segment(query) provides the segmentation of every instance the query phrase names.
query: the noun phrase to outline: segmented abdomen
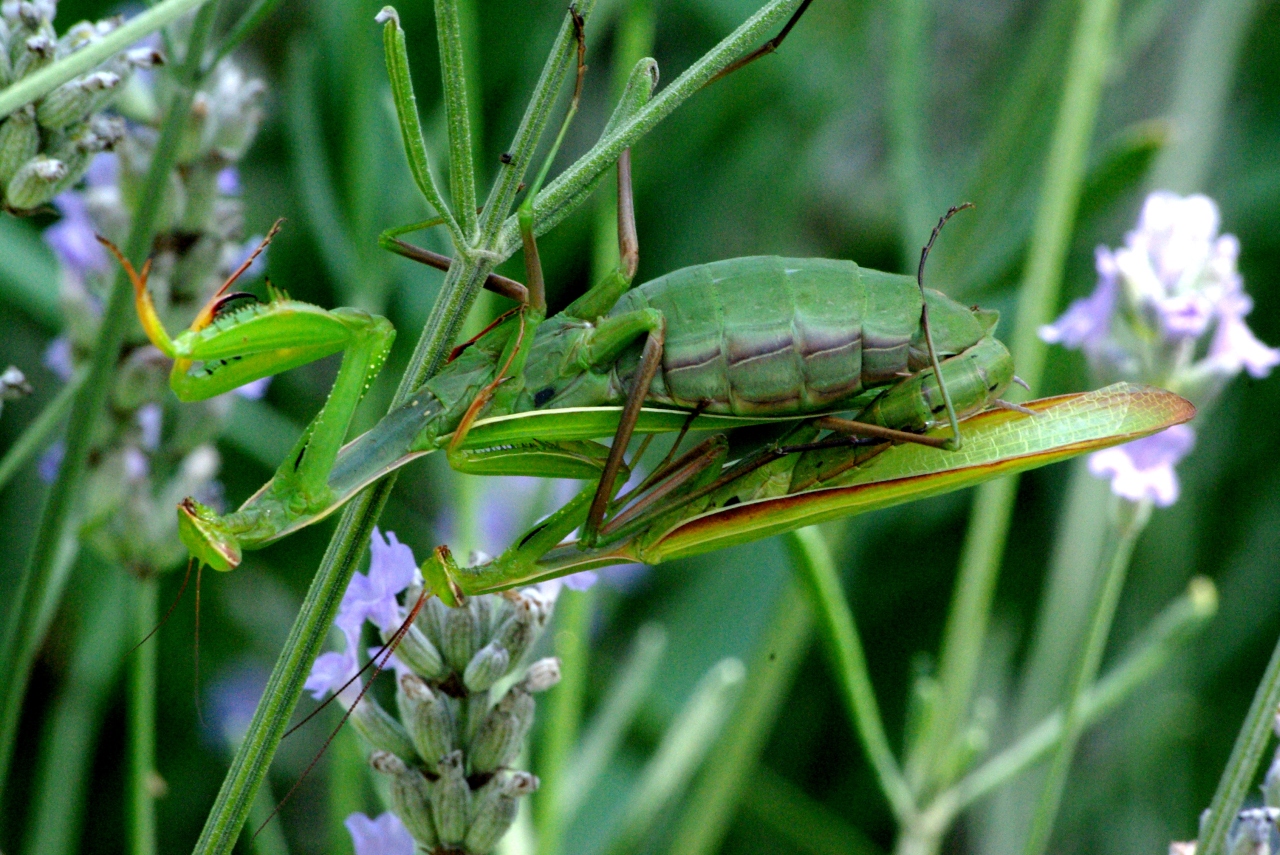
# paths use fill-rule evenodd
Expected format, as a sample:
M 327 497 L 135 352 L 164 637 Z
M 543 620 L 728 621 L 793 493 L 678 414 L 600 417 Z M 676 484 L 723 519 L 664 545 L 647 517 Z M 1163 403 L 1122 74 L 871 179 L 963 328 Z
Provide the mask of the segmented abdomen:
M 623 295 L 611 315 L 648 306 L 663 312 L 667 322 L 663 365 L 651 388 L 650 400 L 690 408 L 702 406 L 709 412 L 749 415 L 803 413 L 821 410 L 864 389 L 896 380 L 901 372 L 915 369 L 908 347 L 919 329 L 921 299 L 917 284 L 909 277 L 864 269 L 846 260 L 746 257 L 687 267 L 644 284 Z

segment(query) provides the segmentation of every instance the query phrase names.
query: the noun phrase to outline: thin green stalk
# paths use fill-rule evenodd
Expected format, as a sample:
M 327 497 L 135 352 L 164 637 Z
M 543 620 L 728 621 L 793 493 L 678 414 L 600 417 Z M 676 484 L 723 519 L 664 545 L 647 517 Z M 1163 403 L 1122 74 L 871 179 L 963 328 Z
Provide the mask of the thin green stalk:
M 1077 745 L 1086 725 L 1084 700 L 1089 687 L 1093 682 L 1101 663 L 1136 541 L 1150 517 L 1151 505 L 1149 499 L 1136 504 L 1123 503 L 1120 508 L 1119 533 L 1097 601 L 1086 640 L 1068 699 L 1061 737 L 1049 768 L 1024 851 L 1026 855 L 1043 855 L 1047 848 L 1060 806 L 1067 778 Z
M 808 853 L 812 855 L 883 855 L 883 851 L 860 830 L 809 797 L 795 785 L 762 763 L 749 772 L 750 786 L 744 789 L 743 810 L 783 838 L 792 848 L 788 851 Z
M 928 78 L 928 0 L 896 0 L 890 6 L 892 13 L 887 114 L 892 168 L 900 201 L 899 228 L 906 266 L 910 269 L 918 259 L 919 248 L 927 238 L 932 224 L 930 196 L 926 191 L 926 170 L 924 162 L 924 126 L 927 113 L 924 81 Z
M 858 735 L 881 787 L 899 824 L 906 825 L 918 814 L 914 797 L 894 756 L 884 729 L 853 615 L 845 597 L 829 548 L 818 529 L 811 527 L 796 532 L 788 541 L 798 567 L 805 575 L 813 597 L 820 632 L 835 669 L 840 690 Z
M 85 805 L 88 799 L 97 744 L 106 709 L 117 681 L 131 631 L 128 615 L 128 580 L 116 566 L 86 566 L 82 578 L 85 602 L 94 606 L 79 612 L 80 626 L 74 634 L 72 661 L 42 724 L 36 773 L 32 784 L 30 805 L 24 817 L 25 827 L 22 855 L 71 855 L 79 851 Z
M 1186 47 L 1177 65 L 1178 71 L 1170 113 L 1173 126 L 1171 142 L 1162 149 L 1151 171 L 1150 188 L 1186 193 L 1202 190 L 1213 163 L 1213 151 L 1219 140 L 1239 63 L 1239 56 L 1253 20 L 1263 4 L 1255 0 L 1208 0 L 1200 5 L 1195 20 L 1185 35 Z
M 155 766 L 156 736 L 156 692 L 158 657 L 158 639 L 152 638 L 131 653 L 129 665 L 129 686 L 127 701 L 129 759 L 128 812 L 129 855 L 155 855 L 157 850 L 155 805 L 157 772 Z M 135 579 L 133 602 L 133 629 L 135 637 L 142 639 L 154 630 L 159 621 L 157 576 L 148 573 Z
M 84 385 L 74 397 L 68 422 L 64 457 L 37 527 L 33 549 L 13 596 L 16 605 L 0 651 L 0 674 L 6 674 L 3 705 L 0 709 L 0 793 L 2 795 L 30 669 L 43 638 L 38 630 L 42 604 L 47 599 L 57 600 L 57 592 L 49 590 L 59 550 L 73 513 L 95 426 L 114 381 L 120 348 L 133 317 L 131 284 L 121 269 L 117 274 L 108 297 Z M 211 31 L 218 3 L 202 6 L 191 31 L 186 60 L 177 76 L 179 85 L 175 87 L 132 220 L 124 254 L 139 266 L 151 247 L 157 220 L 190 110 L 201 59 Z
M 32 420 L 0 460 L 0 490 L 4 489 L 9 480 L 42 450 L 47 447 L 53 434 L 69 411 L 73 400 L 84 381 L 87 372 L 80 370 L 64 385 L 36 418 Z
M 1212 582 L 1202 576 L 1192 579 L 1186 594 L 1167 607 L 1152 623 L 1132 652 L 1092 686 L 1081 698 L 1081 724 L 1087 728 L 1108 714 L 1163 668 L 1191 637 L 1204 627 L 1217 611 L 1217 594 Z M 1049 715 L 1012 744 L 968 774 L 948 791 L 953 816 L 987 794 L 1008 782 L 1045 756 L 1059 743 L 1064 732 L 1064 717 L 1060 708 Z M 943 793 L 936 802 L 947 800 L 948 793 Z
M 1025 276 L 1020 292 L 1010 348 L 1019 376 L 1035 391 L 1042 379 L 1046 349 L 1037 336 L 1038 328 L 1049 321 L 1056 306 L 1084 179 L 1087 153 L 1094 131 L 1114 34 L 1118 0 L 1083 0 L 1070 54 L 1059 111 L 1032 234 Z M 978 487 L 962 554 L 957 591 L 945 630 L 939 673 L 940 693 L 938 705 L 926 728 L 914 779 L 925 788 L 949 783 L 929 780 L 940 770 L 950 767 L 948 757 L 968 712 L 991 609 L 991 600 L 1007 535 L 1018 482 L 1016 478 L 1004 478 Z
M 457 0 L 435 0 L 436 27 L 441 60 L 443 90 L 449 141 L 450 189 L 453 206 L 459 218 L 463 234 L 469 239 L 473 239 L 476 227 L 476 195 L 469 101 L 467 91 L 462 31 Z
M 643 624 L 636 632 L 628 653 L 583 736 L 560 791 L 560 809 L 566 819 L 570 824 L 591 790 L 610 763 L 654 683 L 666 644 L 666 634 L 658 624 Z
M 98 41 L 73 53 L 45 68 L 29 75 L 0 91 L 0 120 L 17 109 L 42 97 L 61 85 L 101 64 L 151 33 L 168 25 L 184 15 L 204 5 L 209 0 L 164 0 L 136 16 Z
M 209 63 L 210 68 L 229 55 L 274 12 L 282 0 L 253 0 L 220 41 Z
M 775 723 L 813 636 L 813 609 L 799 577 L 784 589 L 773 609 L 770 626 L 758 642 L 742 694 L 733 713 L 711 753 L 697 783 L 686 799 L 668 851 L 676 855 L 707 855 L 719 851 L 741 800 L 755 785 L 759 757 Z M 794 532 L 785 536 L 793 542 L 792 555 L 797 564 L 810 558 Z M 796 577 L 810 575 L 809 571 L 797 568 Z
M 589 634 L 594 600 L 593 591 L 574 591 L 566 588 L 561 591 L 556 604 L 555 652 L 561 663 L 561 682 L 550 692 L 545 704 L 545 716 L 541 724 L 542 735 L 537 761 L 537 768 L 540 784 L 534 806 L 538 855 L 553 855 L 562 851 L 564 834 L 570 818 L 564 810 L 563 792 L 570 759 L 581 726 L 589 659 Z
M 602 172 L 615 163 L 621 152 L 649 131 L 732 62 L 780 29 L 798 7 L 802 0 L 772 0 L 654 96 L 645 106 L 602 138 L 584 155 L 549 184 L 534 203 L 535 230 L 540 235 L 556 224 L 567 212 L 567 206 L 589 188 Z M 521 243 L 517 219 L 513 215 L 501 223 L 501 233 L 494 247 L 501 257 L 508 257 Z M 506 168 L 500 176 L 512 171 Z
M 194 848 L 196 855 L 227 855 L 231 852 L 297 702 L 310 667 L 325 640 L 345 590 L 397 478 L 394 473 L 381 479 L 354 499 L 342 513 L 336 529 L 270 677 L 266 688 Z M 439 296 L 390 405 L 395 408 L 442 366 L 460 327 L 496 258 L 488 253 L 459 252 L 461 256 L 446 274 Z M 534 114 L 551 101 L 571 57 L 571 40 L 565 27 L 544 70 L 512 148 L 527 162 L 545 124 L 545 110 L 539 122 Z M 416 110 L 404 87 L 395 90 L 402 122 L 417 123 Z M 508 207 L 518 181 L 517 176 L 505 201 Z M 492 221 L 501 222 L 501 216 L 485 211 Z
M 1262 678 L 1222 774 L 1209 808 L 1207 820 L 1202 820 L 1197 850 L 1202 855 L 1221 855 L 1225 850 L 1227 834 L 1250 789 L 1271 734 L 1280 703 L 1280 642 L 1278 642 Z

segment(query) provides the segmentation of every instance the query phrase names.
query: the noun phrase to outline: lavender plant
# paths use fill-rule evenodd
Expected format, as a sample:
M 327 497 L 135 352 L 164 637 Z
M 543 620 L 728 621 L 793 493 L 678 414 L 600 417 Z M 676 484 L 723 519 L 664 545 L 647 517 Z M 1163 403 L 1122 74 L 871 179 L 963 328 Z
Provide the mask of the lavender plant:
M 1058 320 L 1039 329 L 1042 340 L 1084 352 L 1094 378 L 1102 383 L 1125 379 L 1172 389 L 1195 403 L 1202 414 L 1211 408 L 1227 384 L 1244 370 L 1255 378 L 1265 377 L 1280 361 L 1280 349 L 1268 347 L 1256 338 L 1244 320 L 1253 307 L 1236 266 L 1241 246 L 1232 234 L 1219 234 L 1220 216 L 1216 204 L 1206 196 L 1155 192 L 1146 198 L 1136 227 L 1119 250 L 1100 246 L 1095 254 L 1099 282 L 1091 296 L 1075 301 Z M 1110 479 L 1114 494 L 1131 502 L 1147 501 L 1165 508 L 1179 497 L 1175 466 L 1194 447 L 1195 431 L 1189 425 L 1180 425 L 1147 438 L 1090 455 L 1089 470 L 1097 477 Z
M 0 204 L 12 212 L 36 210 L 81 180 L 97 153 L 112 150 L 126 134 L 122 120 L 103 111 L 128 85 L 136 68 L 148 69 L 162 62 L 162 55 L 151 47 L 138 47 L 119 53 L 99 68 L 76 77 L 0 121 Z M 7 87 L 58 61 L 101 41 L 123 22 L 119 19 L 75 23 L 59 38 L 52 23 L 57 11 L 56 0 L 6 0 L 0 7 L 0 88 Z
M 1204 410 L 1212 405 L 1226 384 L 1245 369 L 1254 377 L 1265 377 L 1280 360 L 1280 352 L 1259 342 L 1244 321 L 1252 306 L 1236 267 L 1240 246 L 1233 235 L 1220 235 L 1217 205 L 1201 194 L 1184 198 L 1158 191 L 1146 199 L 1136 229 L 1126 236 L 1126 246 L 1114 251 L 1101 246 L 1096 253 L 1099 282 L 1093 294 L 1072 304 L 1064 315 L 1039 331 L 1044 340 L 1083 350 L 1095 375 L 1161 384 L 1180 391 Z M 1076 744 L 1082 732 L 1083 698 L 1098 671 L 1135 544 L 1155 506 L 1167 507 L 1179 497 L 1175 466 L 1194 446 L 1194 429 L 1183 424 L 1139 441 L 1091 455 L 1088 469 L 1095 477 L 1110 478 L 1111 489 L 1120 502 L 1112 508 L 1110 545 L 1102 563 L 1097 598 L 1070 685 L 1063 739 L 1052 759 L 1032 822 L 1027 847 L 1032 855 L 1045 850 L 1056 818 Z
M 384 779 L 384 790 L 393 814 L 419 847 L 428 852 L 488 855 L 514 820 L 518 798 L 537 789 L 537 777 L 512 768 L 534 719 L 534 697 L 560 680 L 559 660 L 545 657 L 522 669 L 522 660 L 548 621 L 554 602 L 554 589 L 529 588 L 524 591 L 474 597 L 458 608 L 449 608 L 434 597 L 405 625 L 422 592 L 422 580 L 411 550 L 388 531 L 385 539 L 375 528 L 368 574 L 354 573 L 334 622 L 346 641 L 344 650 L 320 655 L 305 686 L 317 700 L 333 693 L 350 714 L 350 720 L 372 749 L 368 762 Z M 390 660 L 376 647 L 369 652 L 380 666 L 389 661 L 397 675 L 397 721 L 361 685 L 361 635 L 365 622 L 373 623 L 385 642 L 397 642 Z M 393 820 L 381 820 L 376 829 L 382 837 L 397 833 Z M 353 816 L 347 826 L 366 827 Z
M 167 390 L 168 360 L 136 332 L 123 347 L 105 427 L 101 429 L 88 473 L 81 527 L 85 538 L 101 555 L 143 574 L 170 569 L 184 558 L 169 507 L 192 491 L 217 504 L 221 497 L 215 478 L 220 460 L 213 443 L 231 407 L 231 397 L 221 396 L 191 405 L 177 405 Z M 262 116 L 263 83 L 246 75 L 232 59 L 222 59 L 196 94 L 176 165 L 164 196 L 149 280 L 163 318 L 174 323 L 190 318 L 260 243 L 258 235 L 245 240 L 243 211 L 236 166 L 255 138 Z M 51 200 L 63 217 L 44 234 L 61 265 L 61 303 L 67 322 L 64 335 L 54 340 L 46 354 L 46 364 L 67 382 L 87 360 L 100 330 L 102 302 L 115 266 L 96 236 L 123 242 L 131 226 L 131 214 L 143 186 L 158 134 L 145 119 L 159 116 L 158 91 L 166 84 L 149 73 L 138 77 L 123 108 L 132 116 L 114 152 L 99 154 L 86 171 L 84 188 L 65 191 Z M 60 451 L 56 445 L 46 457 L 45 472 L 52 477 Z M 260 382 L 236 391 L 243 396 L 260 397 L 266 386 Z

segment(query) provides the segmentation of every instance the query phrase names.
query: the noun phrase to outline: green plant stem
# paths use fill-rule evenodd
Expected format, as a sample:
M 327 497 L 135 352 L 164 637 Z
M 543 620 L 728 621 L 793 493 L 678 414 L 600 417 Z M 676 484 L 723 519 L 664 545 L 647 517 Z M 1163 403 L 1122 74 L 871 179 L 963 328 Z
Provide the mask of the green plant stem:
M 1278 642 L 1264 673 L 1220 779 L 1209 808 L 1207 821 L 1202 821 L 1196 852 L 1202 855 L 1221 855 L 1225 850 L 1227 834 L 1249 791 L 1271 734 L 1280 704 L 1280 642 Z
M 85 381 L 72 402 L 63 460 L 42 512 L 31 554 L 13 596 L 16 605 L 0 650 L 0 673 L 5 675 L 4 697 L 0 715 L 0 795 L 4 787 L 31 665 L 44 637 L 38 622 L 45 599 L 57 600 L 57 592 L 49 590 L 60 546 L 73 513 L 96 424 L 114 382 L 120 348 L 132 319 L 132 292 L 128 277 L 120 270 L 109 293 Z M 176 163 L 178 147 L 185 130 L 200 66 L 218 5 L 214 2 L 202 7 L 191 30 L 186 59 L 181 69 L 143 186 L 125 246 L 125 255 L 139 267 L 150 249 L 171 172 Z
M 158 775 L 155 765 L 156 737 L 156 695 L 158 639 L 152 638 L 131 653 L 129 665 L 129 687 L 127 699 L 129 771 L 128 793 L 129 855 L 155 855 L 157 850 L 155 803 Z M 136 638 L 143 639 L 156 628 L 159 620 L 157 576 L 149 574 L 138 576 L 134 582 L 133 610 L 134 614 L 133 629 Z
M 441 60 L 442 78 L 449 143 L 450 185 L 451 201 L 459 219 L 463 235 L 472 240 L 476 226 L 476 195 L 470 113 L 465 72 L 465 61 L 458 0 L 435 0 L 436 27 Z
M 759 10 L 658 93 L 642 108 L 603 137 L 585 154 L 550 183 L 534 202 L 535 232 L 541 235 L 559 222 L 605 169 L 614 164 L 622 151 L 649 131 L 732 62 L 782 27 L 802 0 L 773 0 Z M 501 234 L 494 247 L 501 257 L 509 257 L 521 243 L 518 223 L 514 215 L 501 224 Z
M 195 846 L 196 855 L 226 855 L 231 852 L 297 702 L 310 667 L 326 637 L 348 583 L 368 543 L 373 528 L 386 503 L 397 477 L 394 473 L 381 479 L 354 499 L 342 513 L 336 529 L 270 677 L 265 690 Z M 440 293 L 390 406 L 396 407 L 442 366 L 486 276 L 498 259 L 489 252 L 460 251 L 460 257 L 447 273 Z M 566 22 L 538 83 L 511 150 L 527 163 L 545 125 L 547 113 L 570 60 L 572 35 Z M 489 203 L 510 205 L 521 174 L 519 170 L 503 169 Z M 502 216 L 487 208 L 482 222 L 482 235 L 495 236 Z M 401 117 L 406 117 L 404 87 L 399 91 Z M 416 106 L 411 119 L 416 122 Z
M 892 32 L 888 82 L 889 92 L 887 115 L 892 168 L 900 201 L 899 227 L 905 262 L 908 269 L 912 268 L 918 259 L 919 248 L 927 238 L 932 225 L 930 195 L 927 190 L 924 156 L 924 126 L 927 113 L 924 80 L 928 78 L 927 5 L 925 0 L 896 0 L 892 5 Z
M 770 626 L 757 644 L 744 689 L 730 719 L 716 743 L 697 782 L 686 799 L 668 851 L 676 855 L 707 855 L 719 851 L 742 798 L 754 787 L 759 759 L 813 636 L 813 609 L 801 579 L 812 574 L 808 569 L 796 568 L 796 579 L 783 590 L 773 608 Z M 812 557 L 794 532 L 785 536 L 793 542 L 791 552 L 797 564 Z
M 1038 328 L 1049 321 L 1056 306 L 1084 179 L 1087 154 L 1094 130 L 1115 28 L 1118 0 L 1083 0 L 1068 62 L 1063 91 L 1032 234 L 1025 276 L 1020 292 L 1010 348 L 1019 376 L 1034 390 L 1040 386 L 1047 348 L 1037 337 Z M 920 756 L 907 764 L 919 791 L 950 783 L 933 779 L 938 771 L 952 766 L 947 760 L 968 712 L 991 609 L 991 601 L 1009 527 L 1018 479 L 1011 476 L 978 487 L 970 524 L 963 546 L 957 590 L 946 626 L 939 670 L 940 700 L 926 727 Z
M 750 773 L 750 786 L 744 788 L 743 809 L 794 847 L 788 851 L 825 855 L 883 855 L 882 850 L 861 831 L 821 804 L 809 798 L 796 786 L 763 764 L 758 764 Z
M 39 414 L 26 428 L 0 459 L 0 491 L 15 474 L 49 444 L 50 439 L 70 409 L 73 401 L 83 383 L 87 372 L 81 370 L 76 372 Z
M 853 615 L 847 602 L 827 544 L 818 529 L 810 527 L 797 532 L 787 541 L 796 559 L 796 565 L 806 577 L 814 603 L 819 631 L 833 664 L 840 690 L 857 733 L 895 817 L 902 826 L 908 824 L 917 813 L 914 797 L 892 752 L 881 718 Z
M 1088 727 L 1112 711 L 1150 678 L 1160 671 L 1191 637 L 1202 629 L 1217 611 L 1217 594 L 1212 582 L 1202 576 L 1192 579 L 1186 594 L 1167 607 L 1152 623 L 1132 652 L 1083 694 L 1080 705 L 1081 724 Z M 1064 715 L 1060 709 L 1054 711 L 1012 744 L 968 774 L 946 793 L 938 797 L 936 804 L 949 803 L 952 816 L 1012 779 L 1042 758 L 1059 743 L 1064 732 Z
M 561 680 L 547 697 L 537 767 L 540 783 L 534 806 L 538 855 L 553 855 L 562 851 L 564 833 L 570 818 L 564 810 L 563 790 L 571 756 L 581 726 L 589 659 L 589 634 L 594 600 L 593 591 L 576 591 L 566 588 L 561 590 L 556 605 L 555 651 L 561 663 Z
M 1242 48 L 1256 14 L 1264 5 L 1256 0 L 1209 0 L 1199 5 L 1195 19 L 1185 36 L 1186 47 L 1177 65 L 1178 73 L 1170 112 L 1174 130 L 1169 145 L 1163 147 L 1151 172 L 1149 189 L 1189 193 L 1202 190 L 1213 162 L 1213 153 L 1221 134 Z
M 1024 851 L 1026 855 L 1042 855 L 1046 851 L 1059 809 L 1067 778 L 1077 745 L 1086 725 L 1085 698 L 1089 687 L 1093 682 L 1101 663 L 1136 541 L 1150 517 L 1151 505 L 1149 499 L 1135 504 L 1125 502 L 1119 507 L 1118 534 L 1101 587 L 1069 696 L 1058 746 L 1049 768 Z
M 45 715 L 37 753 L 38 763 L 32 786 L 30 806 L 25 815 L 25 835 L 21 851 L 25 855 L 70 855 L 78 851 L 98 740 L 107 704 L 117 681 L 129 631 L 126 577 L 117 567 L 91 567 L 83 574 L 84 600 L 95 608 L 79 612 L 80 625 L 74 633 L 72 658 L 56 696 Z
M 0 91 L 0 120 L 15 110 L 40 98 L 63 84 L 103 63 L 117 53 L 129 47 L 149 34 L 168 25 L 189 12 L 204 5 L 210 0 L 164 0 L 136 16 L 98 41 L 71 54 L 47 67 L 29 75 Z

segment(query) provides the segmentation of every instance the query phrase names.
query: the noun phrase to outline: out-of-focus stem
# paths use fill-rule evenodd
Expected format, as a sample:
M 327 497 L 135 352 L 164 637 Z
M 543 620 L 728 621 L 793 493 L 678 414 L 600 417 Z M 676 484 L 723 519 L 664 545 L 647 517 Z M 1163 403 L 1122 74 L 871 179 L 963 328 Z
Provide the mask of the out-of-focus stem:
M 1262 678 L 1222 774 L 1208 811 L 1207 821 L 1203 822 L 1196 852 L 1204 855 L 1220 855 L 1225 850 L 1226 838 L 1232 822 L 1241 808 L 1255 776 L 1280 706 L 1280 642 L 1278 642 Z
M 561 680 L 548 694 L 536 767 L 541 782 L 534 804 L 535 826 L 537 830 L 537 852 L 541 855 L 553 855 L 562 851 L 564 834 L 569 818 L 564 810 L 563 789 L 571 755 L 579 733 L 583 710 L 589 652 L 588 636 L 594 601 L 593 591 L 574 591 L 566 588 L 561 590 L 556 605 L 554 650 L 561 663 Z
M 1047 775 L 1024 851 L 1026 855 L 1041 855 L 1046 851 L 1059 808 L 1076 746 L 1087 723 L 1087 692 L 1098 671 L 1126 577 L 1135 543 L 1150 517 L 1151 505 L 1149 499 L 1136 504 L 1125 502 L 1119 507 L 1117 525 L 1119 532 L 1097 600 L 1085 643 L 1067 702 L 1061 737 Z
M 0 650 L 0 671 L 6 681 L 0 715 L 0 795 L 4 787 L 30 669 L 44 636 L 39 623 L 45 601 L 58 599 L 58 592 L 48 590 L 55 577 L 59 550 L 72 517 L 97 420 L 114 383 L 119 351 L 132 319 L 131 284 L 122 269 L 116 276 L 106 302 L 84 385 L 74 397 L 68 422 L 64 457 L 37 527 L 33 549 L 13 596 L 16 604 Z M 201 64 L 219 3 L 214 2 L 202 7 L 192 27 L 185 60 L 172 96 L 132 220 L 125 255 L 139 266 L 151 247 L 160 209 L 186 126 Z
M 1033 230 L 1024 281 L 1020 290 L 1010 348 L 1019 376 L 1035 391 L 1043 375 L 1046 347 L 1037 337 L 1038 328 L 1049 321 L 1056 306 L 1084 179 L 1087 154 L 1093 135 L 1115 28 L 1118 0 L 1083 0 L 1074 36 L 1057 119 Z M 937 707 L 926 725 L 919 756 L 911 759 L 912 780 L 919 791 L 950 783 L 933 779 L 937 770 L 949 768 L 947 760 L 969 708 L 991 608 L 991 600 L 1007 536 L 1018 479 L 1004 478 L 978 487 L 962 554 L 956 593 L 945 631 L 939 671 L 940 694 Z
M 153 637 L 132 652 L 129 664 L 129 685 L 127 710 L 129 758 L 128 811 L 128 855 L 156 855 L 156 825 L 155 804 L 158 776 L 155 767 L 156 735 L 156 689 L 158 649 L 158 639 Z M 135 578 L 133 588 L 133 631 L 138 639 L 144 639 L 158 624 L 158 580 L 152 573 Z
M 840 690 L 860 740 L 896 819 L 903 825 L 908 824 L 917 812 L 913 795 L 892 752 L 883 724 L 868 671 L 864 651 L 828 547 L 818 530 L 812 527 L 798 531 L 790 541 L 798 566 L 811 588 L 820 633 L 831 658 Z

